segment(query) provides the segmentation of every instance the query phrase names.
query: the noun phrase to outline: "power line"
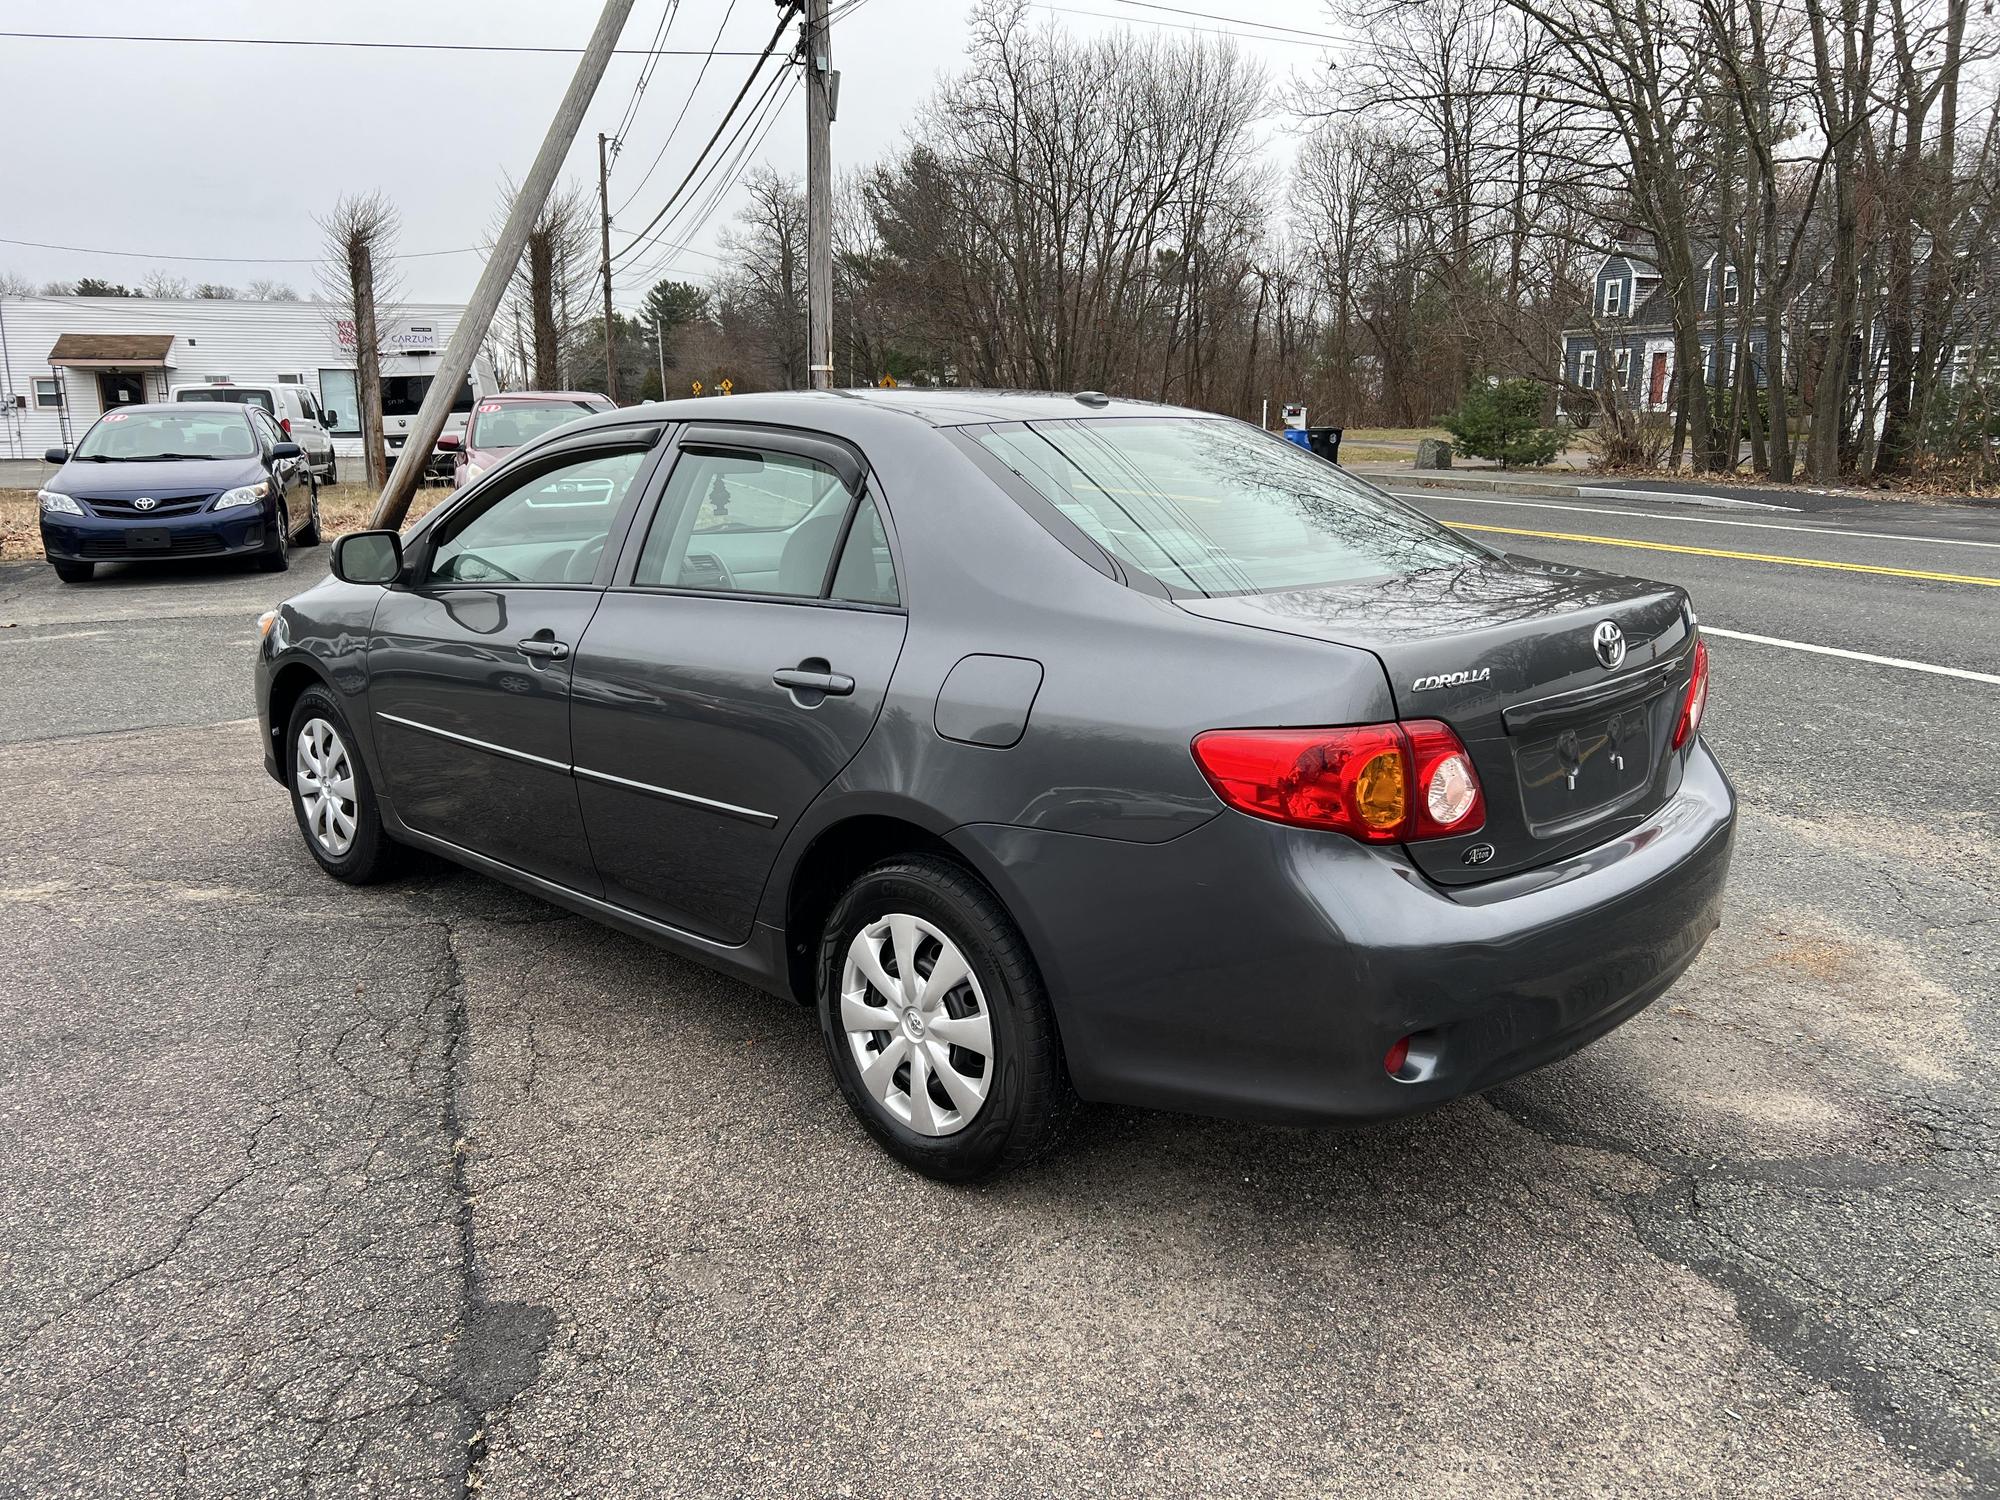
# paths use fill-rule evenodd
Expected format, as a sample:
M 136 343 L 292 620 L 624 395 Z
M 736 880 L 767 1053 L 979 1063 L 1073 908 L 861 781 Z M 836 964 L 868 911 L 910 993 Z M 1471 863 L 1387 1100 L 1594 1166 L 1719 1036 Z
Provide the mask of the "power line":
M 721 177 L 702 203 L 689 203 L 669 219 L 652 241 L 659 246 L 680 220 L 692 213 L 693 219 L 677 244 L 669 245 L 643 268 L 626 267 L 627 273 L 641 281 L 649 281 L 683 253 L 689 252 L 691 243 L 740 180 L 750 159 L 758 151 L 797 88 L 802 74 L 775 74 L 732 140 L 715 160 L 722 168 Z M 700 195 L 714 171 L 713 167 L 694 191 Z M 694 250 L 708 259 L 724 259 Z
M 1240 30 L 1182 24 L 1163 20 L 1077 9 L 1040 0 L 1026 0 L 1030 7 L 1046 11 L 1197 34 L 1211 35 L 1302 47 L 1324 48 L 1335 45 L 1335 41 L 1315 42 L 1293 37 L 1254 33 Z
M 1239 16 L 1195 10 L 1159 3 L 1154 0 L 1102 0 L 1107 3 L 1201 19 L 1226 22 L 1236 26 L 1248 26 L 1272 31 L 1283 32 L 1318 41 L 1331 42 L 1339 39 L 1314 30 L 1252 20 Z
M 562 46 L 425 42 L 397 42 L 302 38 L 264 38 L 114 34 L 82 34 L 8 31 L 0 32 L 0 38 L 69 41 L 141 42 L 202 45 L 325 48 L 398 51 L 568 55 L 580 55 L 584 48 Z M 613 56 L 672 57 L 723 56 L 751 57 L 759 55 L 746 50 L 701 52 L 693 49 L 613 49 Z
M 269 265 L 282 264 L 318 265 L 325 263 L 327 257 L 263 257 L 165 254 L 59 244 L 0 237 L 0 244 L 75 253 L 160 261 Z M 399 253 L 387 258 L 395 260 L 410 260 L 489 251 L 491 246 L 468 246 L 449 249 Z
M 736 0 L 729 0 L 714 38 L 693 83 L 683 100 L 681 108 L 655 156 L 633 191 L 616 210 L 614 215 L 624 213 L 636 199 L 659 165 L 687 114 L 693 99 L 705 77 L 709 64 L 718 53 L 716 49 L 732 15 Z
M 636 247 L 672 209 L 728 126 L 774 52 L 786 26 L 792 18 L 794 7 L 787 5 L 763 52 L 753 66 L 741 89 L 731 102 L 710 138 L 704 145 L 687 174 L 652 219 L 638 232 L 638 236 L 613 258 L 620 259 L 630 255 Z
M 650 55 L 641 66 L 634 88 L 617 126 L 611 133 L 614 158 L 619 143 L 636 114 L 646 88 L 658 66 L 659 52 L 678 10 L 679 0 L 663 0 L 660 23 L 656 28 Z

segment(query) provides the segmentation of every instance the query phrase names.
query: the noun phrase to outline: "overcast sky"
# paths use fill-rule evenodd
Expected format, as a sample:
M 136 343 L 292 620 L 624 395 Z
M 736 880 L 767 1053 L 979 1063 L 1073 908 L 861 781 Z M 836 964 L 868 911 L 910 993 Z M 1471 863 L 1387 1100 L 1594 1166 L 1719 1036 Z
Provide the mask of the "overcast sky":
M 236 284 L 271 276 L 315 295 L 315 265 L 320 236 L 312 220 L 344 193 L 382 189 L 403 211 L 402 252 L 460 250 L 487 237 L 504 174 L 522 175 L 575 65 L 574 56 L 45 40 L 0 36 L 0 92 L 8 101 L 12 143 L 5 160 L 6 238 L 138 253 L 136 258 L 0 244 L 0 267 L 40 281 L 93 276 L 134 285 L 151 269 Z M 272 5 L 266 0 L 189 0 L 143 5 L 107 0 L 0 0 L 0 30 L 157 36 L 274 37 L 581 47 L 599 10 L 594 0 L 342 0 L 336 5 Z M 834 23 L 835 63 L 844 76 L 833 150 L 836 172 L 877 159 L 903 138 L 914 109 L 963 58 L 972 0 L 859 0 Z M 612 177 L 613 224 L 639 230 L 683 177 L 751 68 L 752 58 L 716 56 L 696 89 L 701 57 L 662 57 L 630 122 Z M 1130 25 L 1184 38 L 1193 27 L 1228 32 L 1277 76 L 1324 68 L 1337 54 L 1297 37 L 1253 39 L 1248 22 L 1315 31 L 1325 19 L 1319 0 L 1049 0 L 1036 17 L 1087 33 Z M 777 21 L 772 0 L 683 0 L 662 46 L 706 52 L 722 25 L 720 49 L 760 50 Z M 617 299 L 629 307 L 659 274 L 704 281 L 716 268 L 717 237 L 737 204 L 731 194 L 678 254 L 635 257 Z M 630 105 L 643 58 L 615 58 L 571 154 L 568 176 L 595 189 L 595 133 L 614 131 Z M 461 301 L 480 270 L 477 253 L 402 260 L 405 299 Z M 795 90 L 754 156 L 786 173 L 803 173 L 804 104 Z M 668 0 L 637 0 L 621 45 L 642 50 L 652 42 Z M 275 260 L 208 264 L 168 256 L 274 256 Z M 1274 128 L 1272 152 L 1290 149 Z

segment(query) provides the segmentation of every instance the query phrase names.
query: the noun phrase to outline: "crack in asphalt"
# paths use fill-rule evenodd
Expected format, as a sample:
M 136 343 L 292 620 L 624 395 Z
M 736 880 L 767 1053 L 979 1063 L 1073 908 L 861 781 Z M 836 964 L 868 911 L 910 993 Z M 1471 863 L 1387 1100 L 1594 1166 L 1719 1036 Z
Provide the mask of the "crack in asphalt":
M 1934 1187 L 1955 1148 L 1943 1144 L 1926 1124 L 1927 1155 L 1913 1163 L 1882 1163 L 1835 1155 L 1768 1162 L 1700 1162 L 1677 1151 L 1654 1149 L 1566 1123 L 1548 1111 L 1503 1089 L 1487 1094 L 1487 1101 L 1521 1127 L 1560 1147 L 1579 1147 L 1637 1161 L 1669 1179 L 1653 1190 L 1619 1195 L 1636 1241 L 1655 1257 L 1693 1272 L 1735 1296 L 1742 1324 L 1751 1338 L 1794 1368 L 1844 1394 L 1858 1416 L 1878 1437 L 1940 1472 L 1968 1479 L 1977 1494 L 2000 1494 L 2000 1451 L 1944 1412 L 1913 1410 L 1875 1361 L 1875 1345 L 1841 1329 L 1831 1317 L 1812 1317 L 1814 1299 L 1866 1317 L 1959 1256 L 1938 1254 L 1902 1278 L 1895 1293 L 1880 1299 L 1859 1298 L 1764 1246 L 1749 1243 L 1725 1222 L 1721 1208 L 1704 1196 L 1718 1187 L 1744 1185 L 1797 1195 L 1856 1189 L 1891 1192 L 1914 1183 Z M 1673 1231 L 1689 1225 L 1708 1240 L 1707 1248 L 1686 1245 Z M 1810 1297 L 1789 1297 L 1781 1285 L 1787 1279 L 1811 1291 Z M 1962 1383 L 1950 1368 L 1935 1365 L 1936 1373 L 1953 1385 Z M 1983 1258 L 1979 1252 L 1968 1248 L 1964 1257 Z

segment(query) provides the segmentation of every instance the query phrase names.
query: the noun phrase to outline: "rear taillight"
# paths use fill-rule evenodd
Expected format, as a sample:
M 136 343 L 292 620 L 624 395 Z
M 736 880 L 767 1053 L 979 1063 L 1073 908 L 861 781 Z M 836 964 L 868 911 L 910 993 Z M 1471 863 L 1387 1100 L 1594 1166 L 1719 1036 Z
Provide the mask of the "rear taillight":
M 1238 810 L 1289 825 L 1338 831 L 1367 842 L 1382 843 L 1471 833 L 1483 825 L 1483 798 L 1470 756 L 1451 728 L 1435 720 L 1336 728 L 1209 731 L 1195 738 L 1192 749 L 1199 768 L 1223 802 Z
M 1704 713 L 1709 683 L 1708 655 L 1705 640 L 1697 638 L 1691 675 L 1672 743 L 1674 749 L 1679 750 L 1697 733 Z
M 287 438 L 291 437 L 292 429 L 291 419 L 287 417 L 280 420 L 280 426 L 282 431 Z

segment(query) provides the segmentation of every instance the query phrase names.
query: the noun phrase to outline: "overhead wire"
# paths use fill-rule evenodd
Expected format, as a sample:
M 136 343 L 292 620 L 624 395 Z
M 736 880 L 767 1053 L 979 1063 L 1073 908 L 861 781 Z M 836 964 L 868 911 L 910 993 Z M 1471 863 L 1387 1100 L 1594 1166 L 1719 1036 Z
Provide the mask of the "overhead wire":
M 724 113 L 714 132 L 702 148 L 688 172 L 653 217 L 624 248 L 610 256 L 613 263 L 630 257 L 675 206 L 729 125 L 774 53 L 780 39 L 797 6 L 787 5 L 762 53 L 757 59 L 743 85 Z
M 629 99 L 616 127 L 611 133 L 613 158 L 626 132 L 635 119 L 645 91 L 659 63 L 659 48 L 663 45 L 679 6 L 679 0 L 663 0 L 660 22 L 655 31 L 650 55 L 643 62 Z
M 729 0 L 714 38 L 693 83 L 682 100 L 681 107 L 654 157 L 632 191 L 612 214 L 614 218 L 626 211 L 637 198 L 660 164 L 684 120 L 714 58 L 720 54 L 716 49 L 733 13 L 736 0 Z
M 584 47 L 485 43 L 405 42 L 323 38 L 291 38 L 128 34 L 89 34 L 0 30 L 0 39 L 313 48 L 336 48 L 385 51 L 464 52 L 503 54 L 582 55 Z M 612 56 L 728 56 L 749 57 L 759 55 L 748 50 L 712 50 L 708 54 L 692 49 L 659 49 L 613 48 Z

